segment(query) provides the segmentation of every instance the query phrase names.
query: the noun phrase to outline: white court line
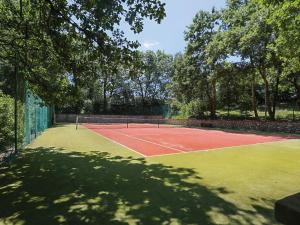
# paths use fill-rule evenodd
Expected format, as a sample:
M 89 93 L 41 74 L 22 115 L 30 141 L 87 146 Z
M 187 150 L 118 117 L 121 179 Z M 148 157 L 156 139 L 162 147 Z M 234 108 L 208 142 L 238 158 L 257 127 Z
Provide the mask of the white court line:
M 266 142 L 256 143 L 255 144 L 241 145 L 226 147 L 215 148 L 200 150 L 196 150 L 186 151 L 178 153 L 170 153 L 158 155 L 147 156 L 147 158 L 161 157 L 165 156 L 169 156 L 183 154 L 201 153 L 200 152 L 206 153 L 212 151 L 224 151 L 240 147 L 249 147 L 259 145 L 269 144 L 276 143 L 281 143 L 298 140 L 299 139 L 294 139 L 288 140 L 288 139 L 286 140 L 278 140 Z
M 195 134 L 195 132 L 188 132 L 182 133 L 184 132 L 178 133 L 180 132 L 176 133 L 169 133 L 167 134 L 176 135 L 186 135 Z M 136 136 L 145 136 L 143 135 L 152 136 L 159 136 L 162 134 L 136 134 Z M 199 135 L 198 133 L 197 135 Z
M 146 158 L 147 156 L 133 149 L 129 148 L 129 147 L 118 142 L 103 135 L 97 132 L 92 129 L 90 129 L 86 127 L 82 126 L 85 128 L 83 129 L 86 129 L 104 138 L 105 139 L 110 141 L 125 148 L 138 154 Z
M 121 132 L 115 131 L 115 130 L 113 131 L 127 137 L 141 141 L 152 144 L 165 148 L 172 149 L 170 150 L 174 150 L 184 153 L 182 152 L 186 152 L 186 151 L 178 149 L 171 147 L 170 147 L 163 145 L 157 143 L 142 139 L 129 135 L 125 134 Z

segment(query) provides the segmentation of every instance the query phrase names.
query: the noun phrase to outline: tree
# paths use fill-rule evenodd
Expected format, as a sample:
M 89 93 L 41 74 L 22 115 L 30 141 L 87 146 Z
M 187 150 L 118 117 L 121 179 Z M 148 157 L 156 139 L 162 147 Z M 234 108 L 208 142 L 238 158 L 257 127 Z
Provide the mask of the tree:
M 250 103 L 256 119 L 259 119 L 258 106 L 264 104 L 267 117 L 274 121 L 276 114 L 276 108 L 284 93 L 294 90 L 299 99 L 300 76 L 299 63 L 299 31 L 297 25 L 299 21 L 299 1 L 237 0 L 229 0 L 225 9 L 218 12 L 213 9 L 211 12 L 200 11 L 195 17 L 192 24 L 185 33 L 185 38 L 188 43 L 185 54 L 175 58 L 174 70 L 171 87 L 175 101 L 188 106 L 192 102 L 208 103 L 211 117 L 215 117 L 217 106 L 221 109 L 234 107 L 238 107 L 242 110 L 248 110 Z M 287 44 L 290 31 L 294 43 Z M 288 53 L 293 50 L 292 54 Z
M 161 51 L 155 52 L 151 51 L 144 52 L 136 52 L 134 63 L 129 66 L 121 63 L 116 64 L 113 60 L 109 63 L 102 64 L 98 63 L 93 66 L 88 64 L 90 68 L 94 68 L 93 78 L 80 87 L 77 93 L 81 93 L 78 99 L 81 99 L 75 108 L 81 106 L 82 109 L 92 113 L 114 113 L 116 109 L 119 113 L 130 113 L 127 111 L 132 105 L 136 106 L 136 113 L 141 113 L 140 110 L 146 113 L 150 113 L 151 107 L 164 105 L 168 99 L 169 91 L 166 86 L 169 83 L 172 69 L 173 57 Z M 124 111 L 119 111 L 115 107 L 125 107 Z M 89 70 L 85 70 L 79 74 L 84 74 L 84 72 Z M 69 108 L 75 109 L 74 107 L 66 107 Z
M 144 52 L 146 53 L 141 53 L 140 58 L 141 62 L 140 67 L 137 71 L 140 71 L 131 77 L 135 87 L 136 94 L 141 97 L 142 103 L 144 106 L 146 103 L 150 104 L 154 104 L 155 102 L 162 101 L 166 100 L 168 96 L 166 86 L 170 81 L 170 75 L 172 67 L 172 56 L 168 55 L 161 51 L 156 52 L 150 51 Z
M 216 77 L 217 75 L 214 70 L 215 64 L 207 62 L 208 57 L 207 48 L 208 44 L 212 41 L 213 37 L 218 33 L 219 25 L 219 20 L 220 16 L 219 12 L 213 9 L 212 12 L 201 11 L 197 13 L 193 21 L 192 25 L 188 27 L 188 29 L 185 34 L 185 38 L 188 43 L 187 50 L 186 54 L 193 65 L 202 83 L 204 83 L 205 87 L 206 94 L 209 100 L 210 110 L 211 117 L 214 118 L 216 115 Z M 192 86 L 196 83 L 191 83 Z
M 287 79 L 294 87 L 297 98 L 300 105 L 300 32 L 299 28 L 300 20 L 300 0 L 283 0 L 279 1 L 271 0 L 256 0 L 257 4 L 260 4 L 264 7 L 268 8 L 269 12 L 267 22 L 272 26 L 273 26 L 276 31 L 277 36 L 273 47 L 275 51 L 279 53 L 281 60 L 283 61 L 284 71 Z
M 18 67 L 23 75 L 30 81 L 34 81 L 35 89 L 39 89 L 43 90 L 44 82 L 48 80 L 47 85 L 51 86 L 54 79 L 60 80 L 63 75 L 68 80 L 68 74 L 72 74 L 75 79 L 74 71 L 81 71 L 84 66 L 75 64 L 73 60 L 82 56 L 76 57 L 76 46 L 80 42 L 80 47 L 89 52 L 95 52 L 101 61 L 101 63 L 107 63 L 108 59 L 118 62 L 122 62 L 127 63 L 131 61 L 133 52 L 139 44 L 128 40 L 124 37 L 124 33 L 118 28 L 118 24 L 123 20 L 127 22 L 133 31 L 137 33 L 141 32 L 143 28 L 143 18 L 147 17 L 160 23 L 165 16 L 164 5 L 160 0 L 141 0 L 133 1 L 129 0 L 109 1 L 108 0 L 90 1 L 74 0 L 76 1 L 59 0 L 55 1 L 51 0 L 34 1 L 30 0 L 5 0 L 0 2 L 0 43 L 1 47 L 0 60 Z M 49 64 L 59 64 L 61 70 L 55 73 L 39 73 L 46 71 Z M 48 93 L 49 99 L 52 93 Z
M 240 56 L 244 61 L 248 62 L 251 66 L 260 76 L 264 84 L 265 106 L 270 119 L 275 119 L 275 113 L 278 97 L 278 89 L 283 70 L 283 63 L 278 54 L 272 47 L 275 43 L 276 37 L 276 31 L 272 26 L 267 23 L 267 16 L 269 13 L 268 9 L 257 4 L 253 1 L 229 1 L 228 7 L 223 14 L 223 20 L 226 26 L 225 36 L 233 37 L 233 41 L 237 44 L 233 45 L 229 44 L 233 49 L 231 51 L 238 56 Z M 255 102 L 255 90 L 253 90 L 253 110 L 256 111 L 254 106 Z M 253 89 L 255 86 L 255 71 L 253 74 Z

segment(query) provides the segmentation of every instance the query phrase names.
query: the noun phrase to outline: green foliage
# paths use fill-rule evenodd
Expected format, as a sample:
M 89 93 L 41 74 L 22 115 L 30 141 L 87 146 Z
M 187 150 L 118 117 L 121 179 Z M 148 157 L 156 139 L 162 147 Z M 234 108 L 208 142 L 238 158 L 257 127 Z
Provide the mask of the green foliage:
M 125 21 L 136 34 L 143 30 L 143 19 L 148 18 L 159 23 L 165 16 L 164 4 L 159 0 L 145 0 L 133 1 L 129 0 L 119 1 L 87 1 L 77 0 L 73 1 L 61 0 L 54 1 L 50 0 L 35 1 L 29 0 L 5 0 L 0 2 L 0 62 L 17 67 L 19 73 L 29 81 L 33 91 L 49 103 L 62 104 L 71 100 L 75 101 L 80 94 L 80 88 L 90 81 L 95 71 L 95 64 L 103 66 L 122 63 L 128 65 L 132 62 L 135 50 L 139 44 L 126 38 L 119 27 L 120 21 Z M 73 98 L 64 98 L 71 95 Z
M 202 101 L 198 99 L 195 99 L 191 101 L 185 104 L 185 103 L 176 102 L 174 101 L 171 106 L 172 111 L 173 115 L 172 118 L 177 119 L 183 119 L 194 118 L 198 119 L 206 117 L 207 111 L 208 111 L 207 107 L 207 103 Z
M 9 148 L 13 147 L 14 143 L 14 99 L 8 96 L 3 94 L 0 91 L 0 152 L 8 149 Z M 19 107 L 18 116 L 18 135 L 19 143 L 17 144 L 22 144 L 23 132 L 24 127 L 23 120 L 24 119 L 23 114 L 23 107 L 21 103 L 22 102 L 18 102 L 18 109 Z
M 148 102 L 162 101 L 166 100 L 168 96 L 168 92 L 166 88 L 169 82 L 172 69 L 172 64 L 173 60 L 172 56 L 168 55 L 161 51 L 157 51 L 156 53 L 152 51 L 146 51 L 145 53 L 141 53 L 141 61 L 143 66 L 135 76 L 130 77 L 133 82 L 133 88 L 136 92 L 142 99 L 143 103 Z
M 259 116 L 258 109 L 265 105 L 268 119 L 276 119 L 276 109 L 281 101 L 290 105 L 297 101 L 300 106 L 300 34 L 299 30 L 300 16 L 300 0 L 228 0 L 225 8 L 221 10 L 199 11 L 184 34 L 187 45 L 186 51 L 173 57 L 160 51 L 140 53 L 136 50 L 140 44 L 126 38 L 119 25 L 125 21 L 134 33 L 140 33 L 143 29 L 143 20 L 147 18 L 160 23 L 165 16 L 165 3 L 159 0 L 86 1 L 48 0 L 35 1 L 29 0 L 5 0 L 0 2 L 0 63 L 5 65 L 5 79 L 0 78 L 0 86 L 6 94 L 13 86 L 14 81 L 13 70 L 17 70 L 18 76 L 23 77 L 28 81 L 31 90 L 49 104 L 55 103 L 60 109 L 70 112 L 82 112 L 107 113 L 112 111 L 113 106 L 117 106 L 119 112 L 133 112 L 127 109 L 136 107 L 136 111 L 143 112 L 145 108 L 165 104 L 171 101 L 178 101 L 187 116 L 201 116 L 204 107 L 214 119 L 218 109 L 246 111 L 252 110 L 257 119 Z M 201 106 L 197 105 L 201 101 Z
M 7 148 L 12 146 L 14 142 L 14 100 L 11 98 L 5 95 L 0 93 L 0 151 L 6 150 Z
M 281 101 L 290 105 L 300 102 L 300 84 L 299 49 L 300 43 L 299 22 L 300 0 L 286 1 L 275 1 L 259 0 L 243 1 L 229 0 L 226 7 L 222 10 L 201 11 L 196 14 L 194 20 L 185 33 L 187 44 L 186 53 L 175 56 L 172 82 L 169 86 L 172 92 L 173 101 L 186 106 L 192 105 L 195 100 L 206 104 L 207 108 L 210 112 L 211 117 L 215 117 L 218 109 L 229 111 L 238 110 L 243 113 L 252 110 L 256 118 L 259 118 L 258 108 L 264 106 L 266 110 L 267 117 L 272 120 L 276 119 L 276 111 Z
M 182 114 L 186 116 L 188 118 L 195 118 L 200 119 L 198 118 L 203 118 L 204 115 L 207 110 L 207 108 L 206 103 L 198 100 L 194 100 L 183 106 L 182 105 L 181 110 Z
M 268 18 L 267 22 L 275 28 L 277 33 L 277 36 L 275 48 L 284 58 L 290 58 L 299 57 L 300 51 L 300 37 L 299 39 L 300 33 L 299 29 L 300 19 L 300 0 L 284 0 L 280 1 L 268 0 L 256 0 L 256 3 L 260 4 L 269 10 Z
M 173 57 L 161 51 L 155 52 L 151 51 L 139 52 L 135 57 L 135 63 L 128 68 L 127 66 L 118 64 L 111 63 L 111 65 L 101 66 L 95 67 L 95 72 L 94 76 L 84 87 L 78 88 L 78 93 L 82 93 L 77 97 L 77 101 L 73 101 L 59 108 L 60 111 L 67 112 L 97 113 L 132 114 L 153 114 L 162 113 L 163 109 L 163 105 L 165 105 L 169 97 L 170 90 L 167 87 L 170 81 L 171 77 L 173 62 Z

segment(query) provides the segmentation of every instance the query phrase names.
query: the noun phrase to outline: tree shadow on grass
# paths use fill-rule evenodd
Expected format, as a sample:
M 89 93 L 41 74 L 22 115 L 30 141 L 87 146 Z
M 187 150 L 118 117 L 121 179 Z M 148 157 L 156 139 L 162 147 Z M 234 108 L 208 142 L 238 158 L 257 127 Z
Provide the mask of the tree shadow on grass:
M 147 164 L 144 158 L 137 159 L 112 156 L 107 153 L 94 152 L 87 154 L 75 152 L 66 152 L 62 149 L 44 148 L 27 150 L 9 166 L 0 166 L 0 224 L 16 224 L 20 222 L 25 225 L 86 224 L 98 225 L 113 224 L 119 225 L 124 224 L 147 224 L 151 225 L 170 224 L 214 224 L 216 218 L 222 215 L 221 224 L 253 224 L 255 219 L 261 212 L 242 209 L 218 196 L 230 193 L 224 188 L 212 189 L 189 181 L 202 179 L 191 169 L 176 168 L 159 164 Z M 264 218 L 265 222 L 260 224 L 273 224 L 272 219 Z M 263 212 L 268 214 L 271 210 L 262 208 Z

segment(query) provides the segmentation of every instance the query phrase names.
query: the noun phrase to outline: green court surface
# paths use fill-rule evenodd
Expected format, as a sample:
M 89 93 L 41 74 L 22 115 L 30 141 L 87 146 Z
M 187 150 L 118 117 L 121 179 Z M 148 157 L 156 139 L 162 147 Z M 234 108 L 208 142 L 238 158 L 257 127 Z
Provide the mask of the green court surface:
M 0 224 L 44 225 L 63 224 L 87 224 L 100 225 L 145 224 L 149 225 L 174 224 L 276 224 L 273 214 L 273 207 L 276 200 L 300 191 L 300 140 L 292 140 L 216 150 L 207 152 L 198 152 L 145 158 L 86 129 L 75 130 L 74 125 L 60 125 L 45 132 L 26 149 L 8 166 L 0 166 Z

